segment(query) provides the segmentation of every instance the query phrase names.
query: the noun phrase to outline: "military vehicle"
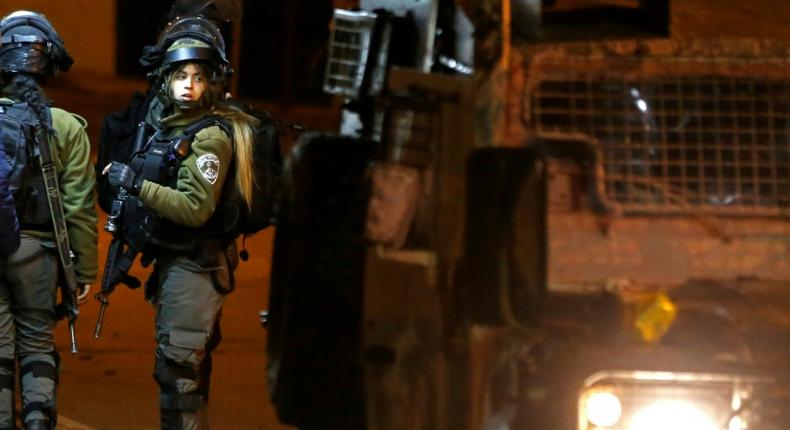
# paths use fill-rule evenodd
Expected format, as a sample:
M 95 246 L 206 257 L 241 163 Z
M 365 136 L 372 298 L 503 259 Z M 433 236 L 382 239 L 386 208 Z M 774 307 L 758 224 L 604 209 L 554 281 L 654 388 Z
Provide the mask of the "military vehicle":
M 790 38 L 780 27 L 788 7 L 767 8 L 753 2 L 717 22 L 714 2 L 635 1 L 433 0 L 398 1 L 361 0 L 357 9 L 336 9 L 324 89 L 345 98 L 340 133 L 302 135 L 287 163 L 275 242 L 268 326 L 269 390 L 280 420 L 300 428 L 344 429 L 707 430 L 784 429 L 790 417 L 787 365 L 790 354 Z M 743 24 L 758 25 L 755 16 L 776 24 L 777 38 L 768 29 L 736 27 L 739 13 Z M 732 28 L 703 29 L 726 23 Z

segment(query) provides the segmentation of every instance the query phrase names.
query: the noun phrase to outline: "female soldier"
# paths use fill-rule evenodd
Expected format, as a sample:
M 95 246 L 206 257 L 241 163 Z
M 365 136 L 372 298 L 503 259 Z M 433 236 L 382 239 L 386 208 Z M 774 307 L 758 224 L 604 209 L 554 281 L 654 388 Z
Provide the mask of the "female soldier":
M 14 253 L 0 261 L 0 428 L 14 429 L 12 412 L 13 402 L 15 355 L 19 365 L 22 396 L 22 420 L 26 429 L 54 429 L 57 415 L 55 407 L 55 390 L 58 377 L 59 359 L 54 343 L 55 306 L 59 259 L 53 239 L 53 225 L 40 165 L 37 159 L 42 148 L 41 139 L 49 140 L 58 178 L 70 245 L 76 258 L 75 268 L 77 280 L 87 295 L 87 285 L 95 280 L 97 269 L 97 241 L 93 170 L 90 161 L 90 145 L 86 134 L 84 121 L 63 110 L 51 107 L 39 85 L 42 80 L 68 70 L 72 63 L 61 38 L 43 15 L 28 11 L 17 11 L 2 19 L 0 26 L 2 41 L 0 48 L 0 77 L 3 83 L 0 111 L 4 150 L 13 164 L 10 182 L 17 214 L 22 230 L 20 246 Z
M 218 321 L 225 294 L 232 290 L 235 253 L 232 238 L 227 237 L 226 207 L 236 190 L 248 204 L 252 201 L 252 129 L 255 119 L 225 103 L 225 77 L 228 71 L 223 42 L 215 26 L 204 18 L 190 17 L 180 19 L 166 28 L 158 46 L 162 64 L 156 71 L 155 89 L 161 94 L 151 105 L 147 120 L 158 129 L 128 165 L 114 162 L 104 168 L 111 186 L 123 189 L 127 194 L 122 228 L 126 235 L 139 234 L 139 229 L 149 229 L 152 233 L 143 251 L 143 262 L 155 260 L 153 272 L 146 285 L 147 293 L 156 307 L 157 348 L 155 358 L 155 378 L 160 388 L 161 427 L 169 429 L 193 429 L 208 428 L 206 409 L 210 371 L 210 353 L 218 341 Z M 141 205 L 143 212 L 135 210 Z

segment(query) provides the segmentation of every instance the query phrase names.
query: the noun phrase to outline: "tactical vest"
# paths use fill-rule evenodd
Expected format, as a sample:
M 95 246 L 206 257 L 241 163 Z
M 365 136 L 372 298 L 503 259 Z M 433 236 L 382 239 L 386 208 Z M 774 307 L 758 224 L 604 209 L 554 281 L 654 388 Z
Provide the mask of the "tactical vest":
M 4 146 L 5 153 L 13 163 L 9 184 L 20 225 L 23 230 L 44 231 L 53 231 L 50 212 L 39 159 L 40 151 L 37 142 L 37 132 L 40 126 L 39 119 L 27 103 L 0 101 L 0 141 Z M 47 123 L 51 129 L 52 120 L 50 110 L 46 109 Z
M 149 243 L 144 251 L 154 253 L 160 249 L 185 252 L 192 251 L 207 239 L 224 238 L 236 221 L 238 214 L 228 210 L 229 206 L 220 203 L 210 219 L 200 227 L 188 227 L 176 224 L 157 215 L 145 207 L 137 197 L 129 196 L 124 204 L 124 223 L 123 230 L 127 240 L 132 241 L 135 235 L 145 234 Z M 218 118 L 211 117 L 199 121 L 187 127 L 182 134 L 173 138 L 167 137 L 162 129 L 157 131 L 149 138 L 143 149 L 132 157 L 129 163 L 131 169 L 144 179 L 171 188 L 176 189 L 179 170 L 183 161 L 191 152 L 191 144 L 196 134 L 206 127 L 218 126 L 231 137 L 230 125 Z

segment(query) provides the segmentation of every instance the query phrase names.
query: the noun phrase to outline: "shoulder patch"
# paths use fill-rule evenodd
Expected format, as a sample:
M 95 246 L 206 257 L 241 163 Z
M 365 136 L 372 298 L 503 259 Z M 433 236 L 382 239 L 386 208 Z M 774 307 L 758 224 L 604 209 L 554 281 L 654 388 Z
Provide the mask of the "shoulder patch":
M 196 162 L 198 169 L 203 177 L 212 185 L 216 183 L 220 169 L 220 161 L 216 155 L 209 153 L 200 156 Z

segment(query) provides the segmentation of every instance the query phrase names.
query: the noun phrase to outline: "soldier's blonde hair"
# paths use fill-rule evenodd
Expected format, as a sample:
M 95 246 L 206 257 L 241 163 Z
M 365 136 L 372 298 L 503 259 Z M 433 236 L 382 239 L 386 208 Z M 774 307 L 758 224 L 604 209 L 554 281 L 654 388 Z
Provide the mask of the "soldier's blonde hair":
M 259 124 L 257 119 L 225 101 L 224 86 L 212 78 L 212 70 L 207 64 L 196 62 L 186 62 L 171 70 L 166 78 L 165 83 L 168 93 L 172 96 L 172 82 L 176 73 L 188 65 L 193 63 L 207 79 L 207 85 L 200 101 L 200 105 L 209 108 L 209 114 L 224 118 L 231 124 L 233 131 L 232 141 L 235 163 L 235 178 L 237 189 L 249 209 L 252 204 L 255 181 L 255 176 L 253 159 L 254 129 Z
M 254 117 L 242 111 L 234 106 L 223 103 L 219 103 L 214 105 L 211 113 L 226 119 L 231 123 L 233 131 L 233 142 L 236 174 L 235 175 L 236 185 L 248 208 L 252 205 L 253 194 L 255 183 L 255 176 L 253 159 L 254 129 L 258 124 L 258 120 Z

